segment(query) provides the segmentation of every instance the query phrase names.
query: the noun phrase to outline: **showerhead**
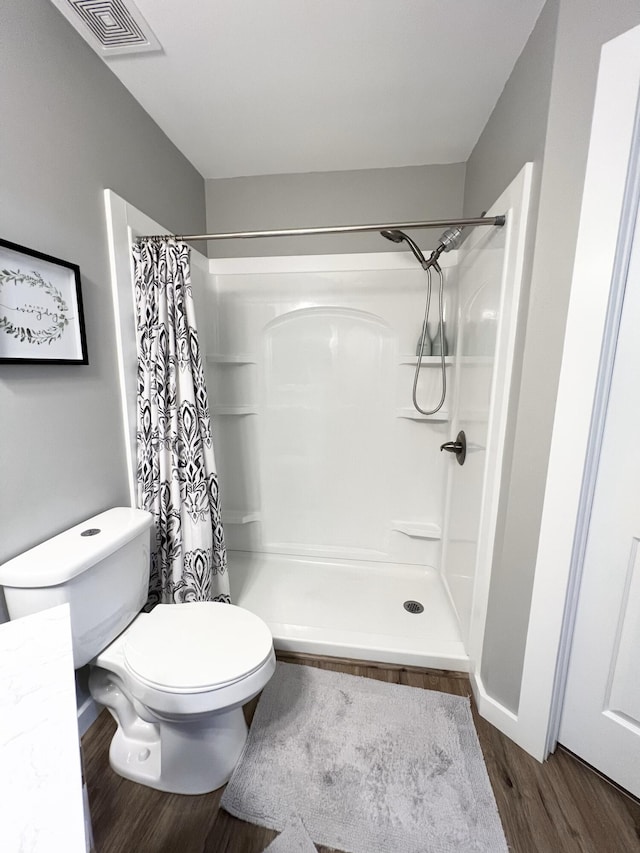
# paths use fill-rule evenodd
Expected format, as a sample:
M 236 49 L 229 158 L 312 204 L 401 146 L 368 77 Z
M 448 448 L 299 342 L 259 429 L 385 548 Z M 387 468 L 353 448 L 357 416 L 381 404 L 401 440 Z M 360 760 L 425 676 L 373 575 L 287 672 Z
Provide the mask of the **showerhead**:
M 413 254 L 424 269 L 427 270 L 430 265 L 417 245 L 410 237 L 400 230 L 383 230 L 379 233 L 387 239 L 398 244 L 404 241 L 408 244 Z
M 383 237 L 395 243 L 399 243 L 402 242 L 406 235 L 402 232 L 398 230 L 382 230 L 380 233 Z

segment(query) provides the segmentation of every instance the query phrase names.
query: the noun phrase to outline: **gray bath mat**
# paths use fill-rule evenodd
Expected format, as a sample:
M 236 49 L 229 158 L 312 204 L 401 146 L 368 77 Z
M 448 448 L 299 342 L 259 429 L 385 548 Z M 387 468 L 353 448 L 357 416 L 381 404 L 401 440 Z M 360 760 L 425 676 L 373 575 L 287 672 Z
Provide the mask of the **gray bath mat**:
M 278 663 L 276 672 L 264 691 L 256 711 L 244 752 L 222 798 L 221 805 L 238 818 L 281 831 L 293 817 L 300 817 L 314 842 L 353 853 L 507 853 L 507 846 L 466 698 L 327 671 L 301 665 Z
M 263 853 L 317 853 L 317 849 L 313 843 L 300 819 L 294 819 L 274 841 L 270 843 Z

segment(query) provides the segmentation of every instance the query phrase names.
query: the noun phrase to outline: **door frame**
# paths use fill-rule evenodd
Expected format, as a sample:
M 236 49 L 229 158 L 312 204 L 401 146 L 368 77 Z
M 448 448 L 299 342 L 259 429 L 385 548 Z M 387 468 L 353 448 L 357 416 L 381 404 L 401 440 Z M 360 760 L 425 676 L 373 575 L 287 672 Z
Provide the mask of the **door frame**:
M 116 340 L 116 348 L 120 388 L 122 424 L 130 506 L 136 507 L 137 478 L 136 463 L 136 399 L 137 353 L 135 319 L 136 315 L 132 249 L 137 238 L 147 234 L 170 235 L 169 231 L 111 190 L 104 189 L 104 198 Z M 196 269 L 204 274 L 208 273 L 209 259 L 191 246 L 192 279 Z M 198 288 L 193 287 L 196 306 L 200 297 Z
M 579 596 L 601 455 L 619 334 L 632 254 L 640 252 L 640 246 L 637 242 L 638 220 L 640 213 L 640 81 L 624 196 L 620 213 L 618 234 L 601 345 L 599 365 L 595 385 L 593 407 L 573 543 L 565 619 L 561 639 L 548 739 L 549 751 L 555 749 L 558 739 Z M 597 252 L 597 245 L 590 251 Z
M 556 746 L 596 474 L 635 220 L 640 196 L 640 117 L 637 104 L 640 90 L 640 26 L 603 45 L 598 79 L 563 354 L 546 485 L 523 672 L 516 742 L 542 761 Z

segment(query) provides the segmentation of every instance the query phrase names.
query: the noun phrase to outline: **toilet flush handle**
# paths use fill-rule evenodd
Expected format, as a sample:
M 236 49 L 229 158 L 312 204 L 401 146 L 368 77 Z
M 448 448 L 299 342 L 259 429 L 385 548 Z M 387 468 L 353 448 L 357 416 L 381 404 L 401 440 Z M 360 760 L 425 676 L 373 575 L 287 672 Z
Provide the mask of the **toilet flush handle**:
M 455 454 L 459 465 L 463 465 L 465 461 L 467 446 L 465 431 L 460 431 L 457 436 L 455 441 L 446 442 L 439 447 L 441 451 L 445 450 Z

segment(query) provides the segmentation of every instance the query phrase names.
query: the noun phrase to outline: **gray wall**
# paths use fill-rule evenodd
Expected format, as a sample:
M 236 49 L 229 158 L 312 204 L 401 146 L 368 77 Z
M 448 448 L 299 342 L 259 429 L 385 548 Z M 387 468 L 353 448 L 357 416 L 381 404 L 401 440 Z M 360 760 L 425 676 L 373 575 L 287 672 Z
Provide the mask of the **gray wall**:
M 551 92 L 557 26 L 560 0 L 548 0 L 467 163 L 464 209 L 466 215 L 479 206 L 485 208 L 494 202 L 527 162 L 534 163 L 531 205 L 533 225 L 530 235 L 533 242 L 539 202 Z M 510 477 L 523 346 L 515 358 L 510 420 L 503 465 L 503 482 L 507 485 L 502 491 L 482 666 L 482 677 L 490 693 L 513 710 L 517 709 L 530 599 L 531 574 L 537 541 L 530 543 L 526 572 L 521 564 L 515 568 L 506 562 L 502 552 L 506 518 L 510 508 Z M 529 283 L 525 281 L 520 339 L 524 342 Z
M 208 233 L 238 230 L 266 230 L 296 227 L 388 222 L 403 220 L 426 220 L 460 216 L 462 212 L 465 172 L 465 164 L 456 164 L 316 173 L 274 175 L 206 180 L 207 227 Z M 264 238 L 239 241 L 217 241 L 209 243 L 209 257 L 227 257 L 386 251 L 396 247 L 376 234 L 359 234 L 288 238 Z M 423 248 L 434 248 L 437 234 L 432 231 L 412 231 L 412 235 Z
M 534 163 L 534 181 L 538 190 L 540 184 L 548 117 L 559 0 L 548 0 L 477 143 L 468 159 L 464 192 L 464 215 L 478 215 L 474 212 L 487 209 L 499 196 L 520 171 L 524 163 L 530 161 Z M 538 192 L 534 191 L 536 205 Z
M 0 562 L 103 509 L 127 501 L 127 496 L 103 194 L 109 187 L 170 229 L 201 230 L 204 226 L 204 181 L 48 0 L 4 0 L 0 6 L 0 78 L 0 114 L 3 123 L 0 138 L 0 235 L 7 240 L 80 264 L 90 364 L 86 366 L 0 365 Z
M 539 196 L 536 233 L 519 388 L 513 403 L 512 455 L 506 461 L 508 488 L 503 496 L 502 523 L 492 578 L 482 674 L 488 692 L 513 710 L 517 709 L 552 428 L 590 132 L 601 44 L 640 23 L 640 5 L 634 0 L 619 0 L 614 4 L 580 0 L 560 0 Z M 521 79 L 522 102 L 506 90 L 469 162 L 466 198 L 476 204 L 477 195 L 509 182 L 518 164 L 509 147 L 520 138 L 513 130 L 521 123 L 527 126 L 535 145 L 520 141 L 522 162 L 531 157 L 540 160 L 540 110 L 542 91 L 539 74 L 547 80 L 551 35 L 550 27 L 558 0 L 549 0 L 525 53 L 537 45 L 541 65 L 528 60 L 530 82 Z

